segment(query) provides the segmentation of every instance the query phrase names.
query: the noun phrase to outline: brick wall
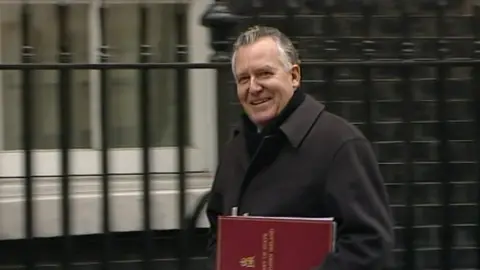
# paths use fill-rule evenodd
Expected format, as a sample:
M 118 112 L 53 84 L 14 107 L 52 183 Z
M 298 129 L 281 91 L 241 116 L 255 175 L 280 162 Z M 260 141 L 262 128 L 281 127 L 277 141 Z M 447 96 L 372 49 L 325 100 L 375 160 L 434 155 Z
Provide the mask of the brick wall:
M 439 87 L 438 70 L 432 67 L 419 67 L 411 70 L 412 82 L 408 88 L 402 81 L 402 69 L 391 67 L 374 68 L 370 69 L 342 67 L 331 69 L 304 67 L 302 89 L 326 103 L 328 110 L 353 122 L 366 132 L 368 137 L 372 140 L 378 156 L 389 194 L 396 221 L 397 242 L 396 247 L 398 268 L 403 267 L 405 260 L 405 228 L 408 216 L 407 195 L 412 194 L 414 227 L 415 269 L 440 269 L 442 254 L 441 226 L 444 221 L 444 200 L 445 188 L 450 190 L 450 221 L 453 233 L 451 245 L 453 262 L 453 269 L 478 269 L 480 264 L 477 260 L 480 244 L 476 232 L 479 225 L 479 207 L 478 166 L 475 162 L 475 133 L 473 93 L 479 86 L 472 86 L 471 68 L 457 67 L 445 71 L 441 76 L 445 80 L 444 85 Z M 374 41 L 372 59 L 401 58 L 402 31 L 406 29 L 393 0 L 381 1 L 372 9 L 373 15 L 368 33 L 361 14 L 362 10 L 361 1 L 344 0 L 332 8 L 334 15 L 333 23 L 329 23 L 323 14 L 304 9 L 300 15 L 288 20 L 276 13 L 262 13 L 255 22 L 250 19 L 242 19 L 237 30 L 243 29 L 252 24 L 265 24 L 278 27 L 290 35 L 296 42 L 303 61 L 328 59 L 326 40 L 334 38 L 336 51 L 330 57 L 335 60 L 366 59 L 361 42 L 370 34 L 369 40 Z M 437 56 L 436 37 L 443 35 L 448 40 L 446 57 L 462 58 L 472 58 L 473 40 L 473 30 L 471 18 L 473 1 L 462 0 L 452 1 L 448 4 L 442 32 L 437 31 L 436 10 L 436 1 L 418 1 L 409 1 L 408 10 L 416 16 L 410 19 L 408 27 L 414 47 L 413 58 L 433 58 Z M 443 187 L 441 181 L 445 172 L 440 161 L 438 110 L 440 87 L 444 90 L 447 101 L 445 107 L 446 113 L 447 147 L 451 173 L 449 179 L 451 185 Z M 234 84 L 231 80 L 220 87 L 229 89 L 229 125 L 236 121 L 241 108 L 236 101 Z M 411 119 L 412 153 L 413 164 L 409 176 L 406 165 L 407 155 L 404 141 L 408 131 L 404 122 L 405 111 L 409 111 Z M 404 103 L 405 91 L 409 91 L 413 102 L 407 109 Z M 366 121 L 370 107 L 371 131 L 367 129 Z M 405 185 L 409 181 L 413 182 L 411 186 Z M 370 103 L 364 101 L 368 96 Z M 364 80 L 369 75 L 370 80 Z

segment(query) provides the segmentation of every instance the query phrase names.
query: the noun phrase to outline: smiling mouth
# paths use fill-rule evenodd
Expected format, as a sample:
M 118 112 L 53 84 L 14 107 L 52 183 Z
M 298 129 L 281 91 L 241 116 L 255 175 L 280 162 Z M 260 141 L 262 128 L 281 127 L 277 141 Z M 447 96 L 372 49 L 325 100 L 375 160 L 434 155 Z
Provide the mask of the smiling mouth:
M 266 98 L 264 99 L 256 100 L 251 102 L 252 105 L 260 105 L 271 100 L 271 98 Z

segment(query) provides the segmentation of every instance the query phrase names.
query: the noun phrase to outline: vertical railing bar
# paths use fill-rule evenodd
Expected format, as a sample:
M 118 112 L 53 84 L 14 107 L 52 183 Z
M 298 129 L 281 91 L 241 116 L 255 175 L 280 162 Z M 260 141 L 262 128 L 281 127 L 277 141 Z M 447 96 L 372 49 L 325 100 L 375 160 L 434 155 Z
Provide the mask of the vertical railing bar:
M 101 173 L 102 181 L 102 207 L 101 216 L 102 224 L 102 233 L 103 237 L 102 241 L 101 268 L 104 270 L 108 270 L 112 269 L 111 263 L 112 245 L 111 222 L 110 199 L 109 146 L 109 133 L 108 124 L 109 114 L 108 81 L 108 71 L 105 69 L 101 69 L 100 72 L 100 135 L 101 163 L 102 169 Z M 98 13 L 99 18 L 100 34 L 99 63 L 105 63 L 109 61 L 109 50 L 106 38 L 106 25 L 107 7 L 103 0 L 102 1 L 99 6 Z
M 415 268 L 416 255 L 415 248 L 415 233 L 414 229 L 415 219 L 413 202 L 415 193 L 413 189 L 414 181 L 413 161 L 412 144 L 414 131 L 412 124 L 413 117 L 412 114 L 413 101 L 412 72 L 413 67 L 403 66 L 401 70 L 403 97 L 403 109 L 405 137 L 405 142 L 404 140 L 406 157 L 405 165 L 406 205 L 405 243 L 405 249 L 403 269 L 406 270 L 410 270 Z M 403 60 L 408 60 L 412 58 L 414 51 L 414 45 L 411 40 L 410 21 L 410 16 L 407 8 L 406 3 L 402 2 L 401 7 L 401 23 L 403 40 L 401 44 L 401 52 Z
M 478 89 L 480 85 L 480 66 L 477 64 L 475 64 L 472 69 L 472 82 L 471 86 L 472 93 L 474 100 L 475 116 L 474 123 L 476 128 L 475 133 L 476 156 L 477 186 L 477 204 L 480 202 L 480 92 Z M 480 3 L 474 5 L 472 20 L 472 27 L 474 35 L 473 59 L 476 60 L 480 59 L 480 27 L 478 27 L 480 24 Z M 477 268 L 480 268 L 480 205 L 477 205 L 477 214 L 478 218 L 477 223 L 476 241 L 477 255 Z
M 4 79 L 10 77 L 8 76 L 9 72 L 5 72 L 5 70 L 1 70 L 3 71 L 0 71 L 0 85 L 3 85 L 0 89 L 0 104 L 5 104 L 6 98 L 6 90 L 3 86 L 5 81 L 8 81 Z M 6 130 L 7 130 L 5 125 L 6 120 L 5 115 L 6 117 L 6 113 L 4 110 L 0 110 L 0 134 L 5 134 Z M 5 47 L 3 44 L 4 38 L 2 33 L 6 32 L 5 31 L 4 29 L 0 27 L 0 51 L 3 51 Z M 9 149 L 6 146 L 6 139 L 1 137 L 0 142 L 0 149 L 3 150 Z M 6 57 L 0 54 L 0 63 L 3 63 Z M 1 21 L 3 15 L 1 13 L 0 15 L 0 19 Z
M 101 125 L 100 112 L 101 108 L 100 91 L 100 74 L 99 70 L 93 69 L 88 69 L 88 81 L 89 93 L 91 97 L 96 97 L 91 100 L 89 108 L 90 116 L 90 135 L 92 149 L 101 150 Z M 94 0 L 88 6 L 88 15 L 92 18 L 88 22 L 88 31 L 91 38 L 89 39 L 88 44 L 89 57 L 88 58 L 89 63 L 95 64 L 100 63 L 101 32 L 100 18 L 100 14 L 99 10 L 102 4 L 100 0 Z
M 372 0 L 363 0 L 362 5 L 363 31 L 364 35 L 364 39 L 362 42 L 362 51 L 365 61 L 371 60 L 374 53 L 374 41 L 371 40 L 371 32 L 373 12 L 373 8 L 374 6 Z M 366 67 L 362 67 L 363 75 L 362 87 L 364 92 L 364 100 L 366 108 L 366 128 L 365 132 L 367 137 L 373 142 L 376 138 L 373 138 L 374 134 L 373 130 L 372 111 L 373 94 L 372 79 L 372 73 L 370 67 L 364 66 Z
M 228 39 L 233 29 L 234 30 L 239 18 L 230 12 L 228 5 L 224 2 L 214 2 L 202 15 L 201 24 L 210 29 L 210 47 L 214 52 L 209 58 L 212 63 L 230 63 L 232 54 L 231 45 L 231 41 Z M 225 66 L 216 68 L 215 84 L 217 85 L 215 105 L 218 112 L 225 112 L 230 110 L 229 102 L 231 94 L 235 91 L 231 91 L 232 70 L 232 66 L 224 65 Z M 229 118 L 227 113 L 217 113 L 216 124 L 217 122 L 217 159 L 220 157 L 224 147 L 224 143 L 228 138 L 230 133 Z M 217 15 L 222 13 L 222 17 Z
M 334 11 L 334 0 L 327 0 L 324 4 L 325 13 L 323 25 L 324 31 L 325 61 L 333 61 L 335 57 L 337 50 L 337 44 L 335 30 L 335 20 L 333 15 Z M 328 107 L 332 100 L 334 81 L 335 83 L 335 70 L 334 66 L 324 67 L 324 81 L 325 105 Z
M 150 119 L 149 82 L 149 74 L 150 70 L 142 67 L 139 71 L 139 105 L 140 114 L 139 112 L 141 150 L 142 156 L 141 160 L 143 189 L 143 239 L 144 248 L 142 265 L 142 269 L 147 270 L 154 269 L 152 264 L 153 254 L 153 244 L 154 238 L 151 226 L 151 198 L 150 157 L 150 145 L 151 141 L 150 134 Z M 148 4 L 140 3 L 138 7 L 139 17 L 139 62 L 146 63 L 150 61 L 151 49 L 148 43 L 148 33 L 149 29 L 148 18 Z
M 295 15 L 297 10 L 300 8 L 296 0 L 287 0 L 287 6 L 285 10 L 284 29 L 286 35 L 291 39 L 294 46 L 299 50 L 299 42 L 295 37 L 296 30 L 295 32 L 296 24 L 296 17 Z
M 439 143 L 438 146 L 439 160 L 441 164 L 441 168 L 442 172 L 440 174 L 442 186 L 442 197 L 443 201 L 442 205 L 443 209 L 443 217 L 441 239 L 441 252 L 440 261 L 441 269 L 447 270 L 451 269 L 452 264 L 451 251 L 452 246 L 451 217 L 450 203 L 451 191 L 451 185 L 449 182 L 451 174 L 449 160 L 448 137 L 446 103 L 445 83 L 448 75 L 447 67 L 441 66 L 437 68 L 437 87 L 436 85 L 438 107 L 437 114 L 439 123 L 438 128 Z M 445 0 L 438 0 L 436 8 L 436 29 L 438 37 L 437 46 L 437 58 L 441 60 L 445 59 L 448 52 L 447 45 L 445 38 L 445 9 L 447 4 Z
M 72 117 L 71 116 L 71 97 L 70 93 L 71 83 L 71 69 L 63 68 L 57 72 L 59 84 L 58 90 L 59 114 L 60 144 L 61 154 L 60 158 L 61 168 L 61 180 L 62 198 L 61 202 L 62 216 L 62 232 L 63 244 L 62 269 L 67 270 L 71 268 L 72 258 L 72 243 L 70 217 L 71 217 L 69 172 L 70 162 L 69 150 L 71 146 L 71 140 L 70 139 L 72 135 L 71 128 Z M 57 3 L 58 34 L 58 47 L 59 51 L 58 60 L 61 63 L 69 63 L 71 59 L 68 31 L 68 5 L 65 3 Z
M 34 218 L 33 191 L 34 187 L 33 182 L 33 160 L 32 156 L 33 140 L 34 122 L 32 118 L 34 102 L 34 91 L 32 83 L 33 79 L 33 73 L 29 68 L 22 70 L 22 120 L 24 157 L 25 197 L 25 215 L 24 224 L 26 247 L 24 251 L 26 261 L 25 262 L 27 270 L 34 270 L 36 267 L 34 245 Z M 22 56 L 22 63 L 33 63 L 33 48 L 31 45 L 30 33 L 31 27 L 31 8 L 27 1 L 23 1 L 21 6 Z
M 252 20 L 251 18 L 252 23 L 257 24 L 261 23 L 260 22 L 260 18 L 261 10 L 263 6 L 263 4 L 262 0 L 252 0 Z
M 188 135 L 186 126 L 187 122 L 188 91 L 187 86 L 188 74 L 188 70 L 184 69 L 177 69 L 176 74 L 176 87 L 177 85 L 176 98 L 177 135 L 178 157 L 178 187 L 179 195 L 178 199 L 179 209 L 178 217 L 179 223 L 179 227 L 181 231 L 179 249 L 179 270 L 185 270 L 189 268 L 188 261 L 189 252 L 187 227 L 186 220 L 186 190 L 187 186 L 186 179 L 186 147 Z M 177 28 L 177 43 L 176 62 L 188 62 L 188 40 L 186 40 L 186 19 L 181 4 L 177 4 L 175 11 L 175 24 Z

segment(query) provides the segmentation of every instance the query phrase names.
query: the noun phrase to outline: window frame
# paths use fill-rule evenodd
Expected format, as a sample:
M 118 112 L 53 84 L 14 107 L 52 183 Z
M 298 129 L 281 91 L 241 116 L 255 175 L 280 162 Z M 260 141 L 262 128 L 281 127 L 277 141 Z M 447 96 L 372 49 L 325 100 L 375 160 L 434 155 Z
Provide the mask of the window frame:
M 214 144 L 210 138 L 216 138 L 216 128 L 209 128 L 214 126 L 213 119 L 205 116 L 205 106 L 212 107 L 211 95 L 202 95 L 202 91 L 209 83 L 197 83 L 201 80 L 205 80 L 205 76 L 210 77 L 202 70 L 189 70 L 189 80 L 188 84 L 189 102 L 189 126 L 191 142 L 190 146 L 186 148 L 186 172 L 201 172 L 212 171 L 214 160 L 212 153 L 215 153 Z M 92 149 L 74 149 L 70 150 L 71 165 L 69 175 L 89 175 L 98 174 L 102 172 L 101 152 L 98 146 L 100 135 L 100 121 L 98 116 L 100 111 L 100 79 L 98 71 L 90 70 L 90 105 Z M 140 148 L 111 148 L 109 152 L 109 172 L 113 174 L 137 174 L 142 173 L 142 154 Z M 90 62 L 98 63 L 99 59 L 98 55 L 101 44 L 99 9 L 101 5 L 101 0 L 78 0 L 71 4 L 84 4 L 89 5 L 88 24 L 90 39 Z M 38 176 L 57 176 L 61 174 L 60 149 L 56 150 L 32 150 L 33 156 L 33 175 Z M 177 172 L 177 158 L 178 152 L 177 147 L 151 147 L 150 152 L 151 173 L 166 173 L 173 174 Z M 0 177 L 24 177 L 23 150 L 9 151 L 0 150 Z M 188 62 L 203 62 L 207 61 L 205 55 L 196 54 L 196 52 L 207 51 L 208 44 L 204 44 L 195 50 L 194 46 L 189 46 Z M 4 142 L 3 110 L 0 111 L 0 147 Z M 187 22 L 187 41 L 195 40 L 191 22 Z M 187 7 L 186 21 L 197 20 L 192 15 L 198 13 Z M 107 4 L 127 4 L 135 1 L 107 1 Z M 0 102 L 4 102 L 3 97 L 3 82 L 0 86 Z M 41 1 L 39 3 L 53 4 L 57 1 Z M 193 5 L 185 1 L 169 1 L 184 3 L 188 5 Z M 0 84 L 4 74 L 0 71 Z M 166 3 L 163 0 L 149 2 Z

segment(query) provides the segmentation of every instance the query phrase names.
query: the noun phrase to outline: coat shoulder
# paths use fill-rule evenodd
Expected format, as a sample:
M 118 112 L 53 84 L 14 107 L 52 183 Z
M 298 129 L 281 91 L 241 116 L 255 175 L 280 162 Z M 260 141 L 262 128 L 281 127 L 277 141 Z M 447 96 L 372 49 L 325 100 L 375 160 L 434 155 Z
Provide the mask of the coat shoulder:
M 346 142 L 348 141 L 360 139 L 361 140 L 366 140 L 365 136 L 359 128 L 345 119 L 326 110 L 322 112 L 322 113 L 313 126 L 309 137 L 314 140 L 319 142 L 323 146 L 327 145 L 333 148 L 338 148 Z

